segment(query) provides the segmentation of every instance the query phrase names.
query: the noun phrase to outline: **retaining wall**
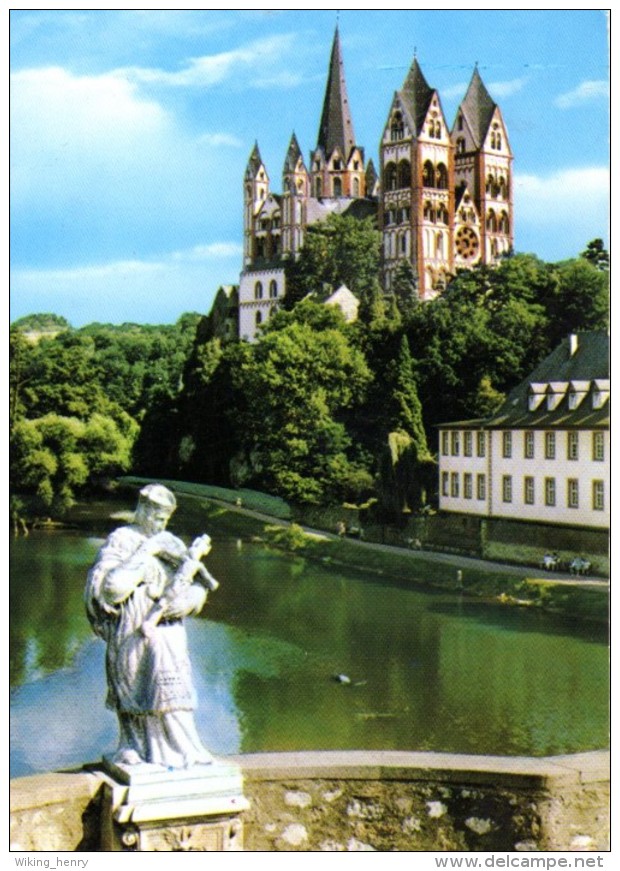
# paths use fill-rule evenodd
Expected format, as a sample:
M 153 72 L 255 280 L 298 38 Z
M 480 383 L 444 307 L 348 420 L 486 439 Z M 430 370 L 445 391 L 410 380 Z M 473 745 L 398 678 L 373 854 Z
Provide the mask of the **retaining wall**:
M 233 757 L 242 767 L 251 808 L 244 815 L 244 843 L 247 851 L 464 851 L 605 850 L 609 848 L 609 754 L 604 751 L 548 758 L 476 756 L 388 751 L 317 752 L 257 754 Z M 44 774 L 11 781 L 11 849 L 17 851 L 94 851 L 98 850 L 102 780 L 93 766 L 89 771 Z

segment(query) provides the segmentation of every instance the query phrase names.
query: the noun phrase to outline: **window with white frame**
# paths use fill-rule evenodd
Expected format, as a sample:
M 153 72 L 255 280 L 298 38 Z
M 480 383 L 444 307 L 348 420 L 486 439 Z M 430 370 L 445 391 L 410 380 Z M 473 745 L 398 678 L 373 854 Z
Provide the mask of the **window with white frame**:
M 556 436 L 555 432 L 545 432 L 545 459 L 555 459 L 556 453 Z
M 535 482 L 533 476 L 524 476 L 524 504 L 531 505 L 535 504 Z
M 442 496 L 447 497 L 449 496 L 449 476 L 448 472 L 442 472 Z
M 451 495 L 454 499 L 459 497 L 459 474 L 456 472 L 451 472 Z
M 511 458 L 512 454 L 512 431 L 506 431 L 502 433 L 502 454 L 503 458 Z
M 452 431 L 451 436 L 451 452 L 452 456 L 458 456 L 460 452 L 460 435 L 459 431 Z
M 592 506 L 593 510 L 601 511 L 604 510 L 604 481 L 596 479 L 592 481 Z
M 478 431 L 477 434 L 477 457 L 485 457 L 486 449 L 486 435 L 484 431 Z
M 502 500 L 504 503 L 508 503 L 512 502 L 512 476 L 508 475 L 504 475 L 502 478 Z
M 463 494 L 465 499 L 472 499 L 473 493 L 473 482 L 471 473 L 464 473 L 463 480 Z
M 464 433 L 463 440 L 464 456 L 468 457 L 472 457 L 473 445 L 473 435 L 471 431 L 465 431 Z
M 579 431 L 571 431 L 567 433 L 567 459 L 572 461 L 579 460 Z
M 486 499 L 486 476 L 480 472 L 477 476 L 477 499 L 482 501 Z
M 449 453 L 449 433 L 446 431 L 442 431 L 442 455 L 447 456 Z
M 579 481 L 575 478 L 571 478 L 567 480 L 567 507 L 575 509 L 579 507 Z
M 535 435 L 534 431 L 529 430 L 524 433 L 524 459 L 533 459 L 535 455 Z
M 556 505 L 556 481 L 554 477 L 545 477 L 545 506 L 552 507 Z
M 601 431 L 597 431 L 592 433 L 592 459 L 595 461 L 604 461 L 605 456 L 604 443 L 604 433 Z

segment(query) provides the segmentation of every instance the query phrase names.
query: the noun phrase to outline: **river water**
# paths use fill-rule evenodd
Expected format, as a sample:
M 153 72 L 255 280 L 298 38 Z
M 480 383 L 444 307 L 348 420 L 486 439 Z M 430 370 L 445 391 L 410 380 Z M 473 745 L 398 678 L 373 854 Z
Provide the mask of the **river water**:
M 481 602 L 451 593 L 422 590 L 394 580 L 344 570 L 273 551 L 211 518 L 208 527 L 215 544 L 206 564 L 221 584 L 200 617 L 187 620 L 194 674 L 200 701 L 196 722 L 206 744 L 215 754 L 306 749 L 389 749 L 446 751 L 508 755 L 546 755 L 596 749 L 608 746 L 609 662 L 606 629 L 575 623 L 528 610 Z M 85 576 L 110 525 L 102 523 L 98 530 L 33 531 L 27 538 L 15 538 L 11 545 L 10 645 L 11 687 L 11 776 L 16 776 L 91 763 L 116 746 L 116 719 L 105 707 L 104 645 L 92 635 L 81 605 Z M 173 532 L 201 533 L 193 516 L 191 529 L 172 523 Z M 351 683 L 337 683 L 336 674 L 346 674 Z

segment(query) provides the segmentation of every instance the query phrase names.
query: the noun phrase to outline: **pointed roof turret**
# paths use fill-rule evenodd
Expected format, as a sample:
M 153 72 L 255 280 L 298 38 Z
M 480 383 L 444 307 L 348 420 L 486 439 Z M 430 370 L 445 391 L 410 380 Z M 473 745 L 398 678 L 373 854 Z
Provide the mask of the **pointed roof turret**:
M 326 156 L 331 155 L 337 146 L 346 160 L 355 144 L 355 138 L 347 94 L 340 44 L 338 25 L 335 31 L 331 54 L 329 70 L 318 137 L 317 148 L 322 148 Z
M 432 97 L 435 92 L 427 83 L 417 60 L 414 56 L 414 60 L 400 92 L 400 96 L 415 125 L 415 133 L 419 134 L 425 121 Z
M 296 170 L 299 159 L 302 158 L 302 153 L 295 133 L 293 132 L 285 160 L 284 165 L 284 173 L 293 172 Z
M 379 179 L 379 177 L 376 171 L 372 158 L 369 158 L 366 168 L 366 184 L 367 196 L 372 196 L 375 186 Z
M 491 97 L 483 82 L 476 65 L 466 94 L 459 108 L 465 118 L 474 138 L 476 147 L 480 148 L 484 142 L 486 136 L 497 105 Z
M 253 179 L 256 175 L 263 163 L 260 153 L 257 140 L 250 155 L 246 169 L 246 179 L 249 178 Z

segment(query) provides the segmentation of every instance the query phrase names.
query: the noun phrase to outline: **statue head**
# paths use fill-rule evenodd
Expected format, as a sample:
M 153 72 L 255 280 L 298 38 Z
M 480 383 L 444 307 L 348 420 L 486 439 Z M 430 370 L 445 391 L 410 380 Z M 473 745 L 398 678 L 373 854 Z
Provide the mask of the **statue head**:
M 173 493 L 161 484 L 149 484 L 140 490 L 138 505 L 135 514 L 135 522 L 146 535 L 153 535 L 165 529 L 169 520 L 176 508 L 176 500 Z

